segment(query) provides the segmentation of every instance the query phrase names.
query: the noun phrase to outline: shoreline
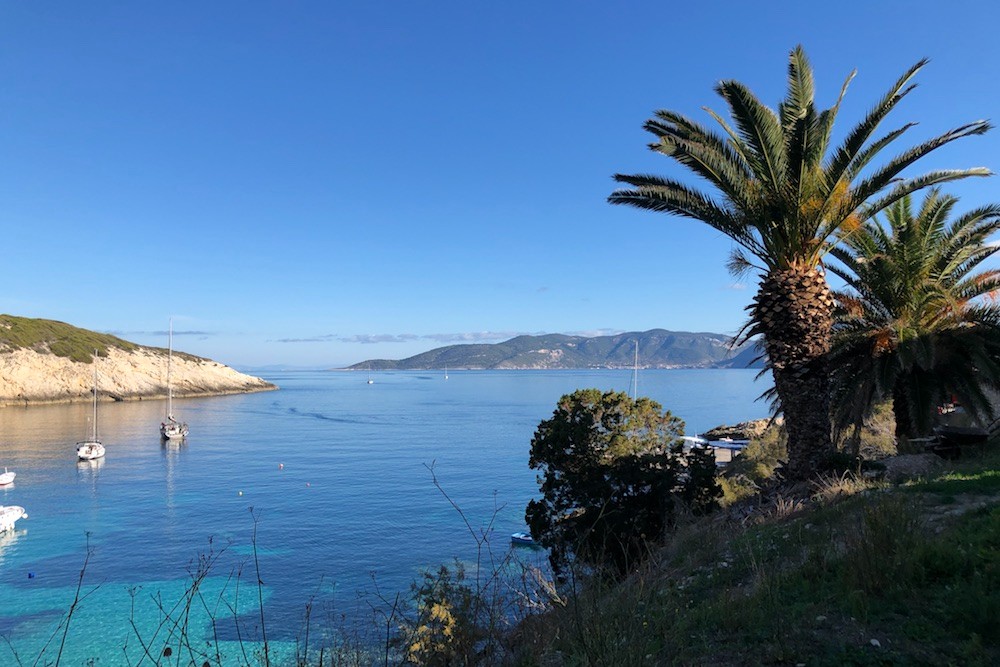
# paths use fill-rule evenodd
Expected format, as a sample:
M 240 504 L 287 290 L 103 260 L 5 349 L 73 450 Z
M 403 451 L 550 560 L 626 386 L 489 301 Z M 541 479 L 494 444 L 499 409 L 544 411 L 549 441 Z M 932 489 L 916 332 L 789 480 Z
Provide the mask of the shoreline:
M 0 409 L 10 408 L 65 404 L 89 402 L 93 400 L 92 396 L 71 396 L 73 397 L 45 398 L 0 398 Z M 236 388 L 226 390 L 174 393 L 173 399 L 196 398 L 256 393 L 279 390 L 280 386 L 269 383 L 268 387 L 258 387 Z M 164 400 L 168 398 L 166 393 L 157 393 L 153 394 L 144 394 L 122 395 L 105 394 L 98 397 L 98 402 L 104 403 L 142 401 L 147 400 Z

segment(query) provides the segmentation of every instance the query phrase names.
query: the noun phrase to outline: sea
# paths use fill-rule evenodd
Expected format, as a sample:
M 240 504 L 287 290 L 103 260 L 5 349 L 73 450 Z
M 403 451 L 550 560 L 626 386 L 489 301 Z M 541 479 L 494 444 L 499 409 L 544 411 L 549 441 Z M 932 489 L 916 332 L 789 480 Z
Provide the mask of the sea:
M 486 549 L 496 555 L 510 550 L 510 533 L 524 529 L 524 506 L 538 494 L 536 472 L 527 467 L 530 441 L 539 422 L 551 416 L 559 397 L 581 387 L 632 392 L 632 370 L 448 371 L 396 372 L 361 373 L 326 370 L 264 373 L 280 390 L 253 394 L 174 400 L 174 413 L 191 427 L 184 443 L 160 443 L 164 401 L 101 402 L 97 427 L 108 454 L 97 462 L 76 462 L 75 443 L 91 434 L 90 403 L 0 408 L 0 466 L 17 472 L 14 484 L 0 488 L 0 505 L 22 505 L 29 515 L 0 538 L 0 664 L 128 665 L 200 663 L 204 654 L 215 664 L 256 664 L 265 638 L 271 664 L 290 663 L 328 630 L 393 624 L 391 609 L 425 572 L 456 561 L 474 569 Z M 686 421 L 686 434 L 767 415 L 767 405 L 757 399 L 770 385 L 753 370 L 732 369 L 640 370 L 636 389 Z M 525 549 L 518 559 L 544 568 L 544 554 Z M 163 655 L 171 646 L 196 647 L 198 656 Z

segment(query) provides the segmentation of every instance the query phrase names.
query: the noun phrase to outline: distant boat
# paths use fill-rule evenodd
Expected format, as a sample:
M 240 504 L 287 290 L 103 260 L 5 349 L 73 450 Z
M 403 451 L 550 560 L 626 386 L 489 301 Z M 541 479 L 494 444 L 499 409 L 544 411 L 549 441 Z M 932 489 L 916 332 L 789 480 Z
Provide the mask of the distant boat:
M 98 439 L 97 405 L 98 401 L 98 390 L 97 373 L 98 353 L 95 348 L 93 360 L 93 385 L 92 390 L 93 396 L 92 429 L 91 439 L 77 443 L 77 455 L 80 460 L 91 460 L 100 458 L 105 455 L 105 447 Z
M 169 440 L 180 440 L 186 438 L 189 432 L 188 425 L 177 421 L 172 414 L 172 320 L 170 320 L 168 338 L 167 389 L 168 387 L 168 398 L 166 416 L 165 421 L 161 423 L 160 428 L 161 439 Z
M 713 446 L 734 450 L 741 450 L 750 444 L 750 439 L 735 439 L 727 437 L 723 437 L 718 440 L 710 443 Z
M 448 373 L 447 366 L 445 366 L 444 371 L 444 379 L 447 380 L 449 379 Z
M 540 545 L 533 539 L 529 533 L 521 532 L 516 532 L 511 534 L 511 544 L 517 546 L 525 546 L 536 547 Z
M 16 473 L 12 471 L 9 471 L 5 466 L 4 473 L 0 474 L 0 486 L 4 486 L 13 483 L 16 476 Z
M 26 518 L 27 515 L 23 507 L 13 506 L 0 506 L 0 533 L 2 533 L 14 530 L 16 521 L 22 518 Z
M 371 366 L 369 363 L 368 368 L 368 373 L 367 384 L 372 385 L 370 384 L 374 384 L 374 381 L 371 375 Z
M 707 447 L 711 445 L 710 441 L 697 435 L 692 436 L 682 436 L 680 438 L 683 442 L 684 449 L 688 450 L 694 447 L 700 448 Z

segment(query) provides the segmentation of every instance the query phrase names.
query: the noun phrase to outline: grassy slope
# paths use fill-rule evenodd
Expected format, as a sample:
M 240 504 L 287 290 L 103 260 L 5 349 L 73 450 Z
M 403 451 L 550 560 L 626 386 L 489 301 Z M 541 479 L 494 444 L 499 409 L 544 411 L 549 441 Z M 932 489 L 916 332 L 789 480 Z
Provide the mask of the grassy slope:
M 95 349 L 99 356 L 106 356 L 108 348 L 115 348 L 130 352 L 139 349 L 139 345 L 108 334 L 98 333 L 53 320 L 25 318 L 0 313 L 0 352 L 26 348 L 42 353 L 49 353 L 83 363 L 91 363 Z M 175 356 L 193 360 L 200 360 L 196 356 L 174 351 Z M 167 350 L 159 348 L 146 348 L 166 354 Z
M 558 613 L 531 620 L 533 645 L 523 647 L 524 664 L 536 664 L 557 652 L 567 659 L 564 664 L 637 665 L 649 664 L 968 665 L 1000 664 L 1000 633 L 995 630 L 1000 613 L 1000 455 L 995 453 L 953 466 L 953 472 L 926 481 L 895 487 L 833 481 L 808 503 L 776 502 L 747 527 L 731 520 L 688 526 L 654 559 L 655 564 L 623 585 L 582 595 Z

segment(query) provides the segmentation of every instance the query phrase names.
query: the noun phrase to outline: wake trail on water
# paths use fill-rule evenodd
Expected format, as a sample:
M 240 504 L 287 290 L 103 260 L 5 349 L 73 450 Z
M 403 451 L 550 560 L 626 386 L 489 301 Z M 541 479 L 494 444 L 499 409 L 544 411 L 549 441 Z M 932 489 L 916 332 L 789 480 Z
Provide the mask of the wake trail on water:
M 293 407 L 286 409 L 290 415 L 310 418 L 325 421 L 350 424 L 367 424 L 372 422 L 364 420 L 340 417 L 335 417 L 316 412 L 303 412 Z

